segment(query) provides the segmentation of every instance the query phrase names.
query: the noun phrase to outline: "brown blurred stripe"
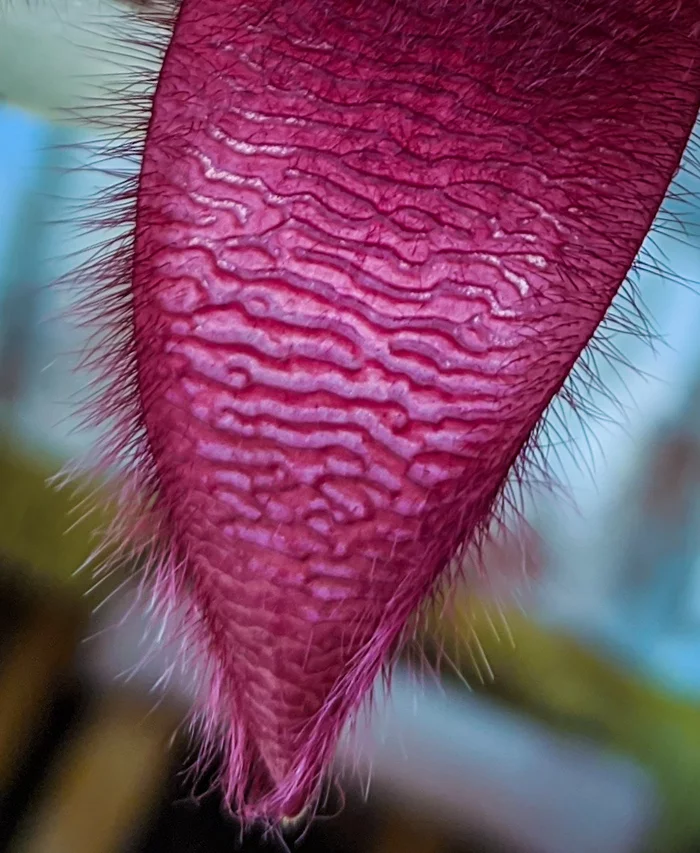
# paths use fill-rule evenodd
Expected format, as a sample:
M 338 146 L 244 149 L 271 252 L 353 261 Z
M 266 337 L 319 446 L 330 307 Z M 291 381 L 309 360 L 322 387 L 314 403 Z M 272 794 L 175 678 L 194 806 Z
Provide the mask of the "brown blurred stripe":
M 150 705 L 117 692 L 102 698 L 73 740 L 68 743 L 49 772 L 45 790 L 35 811 L 27 818 L 11 850 L 15 853 L 119 853 L 144 822 L 156 803 L 167 780 L 170 768 L 169 743 L 176 727 L 172 714 L 156 711 L 149 713 Z
M 34 731 L 29 744 L 18 763 L 17 771 L 8 790 L 0 793 L 0 853 L 7 853 L 10 843 L 29 810 L 33 809 L 36 801 L 41 792 L 47 770 L 81 718 L 86 704 L 86 695 L 78 679 L 67 679 L 49 698 L 43 713 L 41 723 Z
M 13 635 L 0 666 L 0 791 L 6 791 L 23 751 L 31 738 L 33 731 L 40 723 L 51 693 L 72 664 L 83 626 L 81 611 L 69 604 L 60 595 L 55 599 L 49 596 L 39 599 L 31 609 L 27 617 Z
M 447 848 L 441 833 L 436 825 L 408 818 L 405 813 L 391 811 L 385 818 L 384 825 L 373 853 L 418 853 L 441 853 Z

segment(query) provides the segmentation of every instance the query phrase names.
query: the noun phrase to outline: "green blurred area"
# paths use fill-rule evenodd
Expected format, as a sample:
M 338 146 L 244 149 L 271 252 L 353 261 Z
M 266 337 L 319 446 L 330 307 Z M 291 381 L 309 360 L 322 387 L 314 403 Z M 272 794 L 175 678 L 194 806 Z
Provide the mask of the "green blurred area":
M 99 544 L 99 532 L 107 522 L 107 512 L 97 500 L 86 500 L 75 485 L 60 489 L 48 482 L 61 469 L 61 461 L 46 454 L 31 452 L 9 436 L 0 434 L 0 554 L 7 563 L 21 567 L 33 577 L 52 581 L 73 587 L 79 592 L 86 590 L 94 582 L 89 568 L 77 574 L 77 569 L 86 563 Z

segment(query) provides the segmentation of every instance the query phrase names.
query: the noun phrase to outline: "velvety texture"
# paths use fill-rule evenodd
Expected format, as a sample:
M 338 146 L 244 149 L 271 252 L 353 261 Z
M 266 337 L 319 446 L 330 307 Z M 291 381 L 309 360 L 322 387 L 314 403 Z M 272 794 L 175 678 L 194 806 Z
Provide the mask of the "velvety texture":
M 132 291 L 138 401 L 147 447 L 168 590 L 191 609 L 191 629 L 209 666 L 206 731 L 224 753 L 223 787 L 244 819 L 292 817 L 314 798 L 342 726 L 361 701 L 458 548 L 483 530 L 516 459 L 601 320 L 628 272 L 673 176 L 696 117 L 700 95 L 700 7 L 695 0 L 468 0 L 425 3 L 412 0 L 183 0 L 158 84 L 140 178 Z

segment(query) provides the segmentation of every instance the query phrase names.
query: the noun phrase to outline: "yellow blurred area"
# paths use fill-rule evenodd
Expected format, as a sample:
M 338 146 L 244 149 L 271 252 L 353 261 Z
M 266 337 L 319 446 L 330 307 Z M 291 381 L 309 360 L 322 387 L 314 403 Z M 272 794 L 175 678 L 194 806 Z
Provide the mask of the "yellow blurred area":
M 76 573 L 76 569 L 84 564 L 95 550 L 99 542 L 99 530 L 103 528 L 107 518 L 107 510 L 93 500 L 85 501 L 85 495 L 76 494 L 76 486 L 59 489 L 48 482 L 60 468 L 61 462 L 47 455 L 28 451 L 15 440 L 0 435 L 0 554 L 7 562 L 21 566 L 33 575 L 72 585 L 80 590 L 88 588 L 92 582 L 90 570 Z

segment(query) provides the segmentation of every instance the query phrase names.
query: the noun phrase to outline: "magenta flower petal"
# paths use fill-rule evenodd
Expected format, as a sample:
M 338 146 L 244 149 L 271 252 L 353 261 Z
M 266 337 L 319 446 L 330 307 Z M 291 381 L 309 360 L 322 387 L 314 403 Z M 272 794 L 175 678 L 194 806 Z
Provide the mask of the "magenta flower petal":
M 140 175 L 128 333 L 136 375 L 126 376 L 145 438 L 140 456 L 161 547 L 159 593 L 189 608 L 192 635 L 209 667 L 204 729 L 225 754 L 222 787 L 243 818 L 275 821 L 297 814 L 317 793 L 342 727 L 365 696 L 458 549 L 485 530 L 509 474 L 623 283 L 680 162 L 700 104 L 700 9 L 695 0 L 503 0 L 444 2 L 329 0 L 183 0 L 159 80 Z

